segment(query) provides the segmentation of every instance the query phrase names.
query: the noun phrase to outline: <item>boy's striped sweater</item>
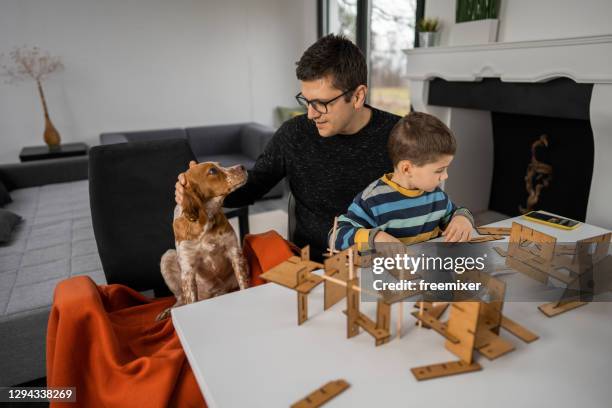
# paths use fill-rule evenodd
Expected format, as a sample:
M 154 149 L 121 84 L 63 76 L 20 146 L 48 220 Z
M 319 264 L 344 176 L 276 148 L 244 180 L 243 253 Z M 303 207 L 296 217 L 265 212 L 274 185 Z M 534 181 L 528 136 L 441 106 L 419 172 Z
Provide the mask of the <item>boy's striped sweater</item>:
M 375 229 L 385 231 L 406 244 L 410 244 L 425 241 L 437 237 L 446 227 L 454 215 L 464 215 L 473 223 L 471 215 L 467 209 L 456 207 L 445 192 L 438 188 L 431 192 L 405 189 L 391 180 L 392 173 L 385 175 L 372 183 L 354 199 L 347 212 L 339 217 L 335 243 L 335 248 L 342 250 L 354 244 L 367 244 L 371 230 Z

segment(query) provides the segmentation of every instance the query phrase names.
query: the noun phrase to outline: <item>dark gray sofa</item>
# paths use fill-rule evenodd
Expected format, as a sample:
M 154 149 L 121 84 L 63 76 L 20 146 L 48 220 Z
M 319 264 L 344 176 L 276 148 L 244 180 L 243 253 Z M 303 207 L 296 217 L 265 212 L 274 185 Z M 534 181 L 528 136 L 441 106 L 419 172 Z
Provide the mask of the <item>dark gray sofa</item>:
M 95 243 L 89 206 L 88 183 L 88 157 L 63 158 L 12 164 L 0 165 L 0 179 L 10 192 L 13 202 L 6 204 L 4 208 L 20 215 L 24 219 L 17 227 L 8 243 L 0 244 L 0 337 L 2 341 L 0 352 L 2 367 L 0 371 L 0 386 L 9 386 L 33 380 L 45 376 L 45 349 L 47 322 L 55 286 L 60 280 L 77 275 L 86 274 L 99 284 L 106 283 Z
M 170 143 L 148 142 L 131 145 L 103 146 L 93 147 L 89 152 L 95 156 L 90 160 L 88 156 L 0 165 L 0 180 L 9 191 L 13 201 L 1 207 L 22 216 L 23 220 L 15 229 L 9 242 L 0 245 L 0 359 L 2 366 L 0 373 L 0 386 L 10 386 L 32 381 L 46 376 L 46 336 L 48 318 L 55 288 L 60 281 L 78 275 L 88 275 L 98 284 L 115 283 L 128 284 L 136 290 L 148 290 L 137 279 L 134 269 L 144 270 L 150 275 L 148 279 L 163 282 L 157 272 L 160 255 L 152 250 L 151 234 L 159 233 L 161 228 L 156 220 L 154 231 L 145 231 L 155 217 L 149 217 L 153 213 L 168 219 L 165 229 L 168 238 L 163 251 L 173 246 L 173 240 L 170 226 L 174 204 L 173 193 L 173 179 L 180 170 L 180 163 L 194 159 L 185 141 L 182 146 L 190 154 L 181 156 L 177 164 L 171 166 L 172 147 Z M 239 217 L 239 232 L 241 237 L 248 232 L 248 207 L 236 209 L 225 209 L 226 217 Z M 123 210 L 123 218 L 116 216 L 104 217 L 119 207 L 125 210 L 136 207 L 146 217 L 138 227 L 135 215 Z M 119 271 L 124 274 L 118 278 L 112 263 L 127 259 L 136 263 L 134 267 Z M 120 234 L 133 240 L 117 249 L 116 229 L 128 226 L 128 233 Z M 140 190 L 130 188 L 134 195 L 119 193 L 120 199 L 111 197 L 118 187 L 138 183 Z M 143 175 L 138 171 L 159 160 L 164 160 L 163 165 Z M 98 229 L 96 233 L 91 217 L 97 207 Z M 136 246 L 145 248 L 144 254 L 133 253 Z M 152 190 L 147 188 L 143 182 L 148 176 Z M 106 265 L 101 261 L 106 254 Z M 145 294 L 152 297 L 153 290 Z
M 174 139 L 186 139 L 192 151 L 198 162 L 212 161 L 218 162 L 223 166 L 230 166 L 242 163 L 247 169 L 252 169 L 258 156 L 263 152 L 266 145 L 274 134 L 274 129 L 257 123 L 242 123 L 238 124 L 221 125 L 181 128 L 175 128 L 139 131 L 103 133 L 99 136 L 102 145 L 131 142 Z M 281 182 L 270 191 L 264 198 L 279 197 L 283 195 L 283 183 Z

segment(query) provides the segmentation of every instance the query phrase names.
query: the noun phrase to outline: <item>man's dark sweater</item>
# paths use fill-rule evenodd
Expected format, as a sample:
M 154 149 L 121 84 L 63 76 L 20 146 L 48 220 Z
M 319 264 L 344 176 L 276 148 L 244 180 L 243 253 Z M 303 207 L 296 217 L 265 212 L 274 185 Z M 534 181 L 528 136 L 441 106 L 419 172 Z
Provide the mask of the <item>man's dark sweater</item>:
M 391 172 L 393 167 L 387 152 L 387 144 L 389 133 L 400 117 L 386 112 L 372 108 L 372 115 L 369 123 L 356 134 L 321 137 L 314 123 L 305 114 L 286 121 L 277 131 L 257 161 L 249 176 L 247 184 L 227 197 L 224 206 L 235 207 L 251 204 L 260 198 L 280 181 L 284 176 L 288 179 L 291 191 L 295 198 L 296 222 L 295 244 L 301 247 L 310 244 L 312 259 L 319 259 L 327 247 L 327 236 L 333 224 L 334 217 L 344 213 L 356 195 L 372 182 L 386 173 Z

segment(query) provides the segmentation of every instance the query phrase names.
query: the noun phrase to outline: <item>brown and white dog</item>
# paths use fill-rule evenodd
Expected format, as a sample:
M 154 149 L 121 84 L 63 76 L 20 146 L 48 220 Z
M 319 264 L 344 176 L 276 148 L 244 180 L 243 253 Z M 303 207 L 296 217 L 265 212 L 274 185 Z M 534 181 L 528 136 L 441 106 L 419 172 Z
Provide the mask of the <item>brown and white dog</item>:
M 239 288 L 244 289 L 248 287 L 249 281 L 248 267 L 244 258 L 235 233 L 222 210 L 224 198 L 230 193 L 245 184 L 248 175 L 242 165 L 224 168 L 217 163 L 207 162 L 191 166 L 185 174 L 186 181 L 181 210 L 180 206 L 176 206 L 173 226 L 176 250 L 171 249 L 165 252 L 161 259 L 161 272 L 167 285 L 176 297 L 175 307 L 221 295 Z M 156 318 L 160 320 L 169 317 L 170 313 L 169 307 Z

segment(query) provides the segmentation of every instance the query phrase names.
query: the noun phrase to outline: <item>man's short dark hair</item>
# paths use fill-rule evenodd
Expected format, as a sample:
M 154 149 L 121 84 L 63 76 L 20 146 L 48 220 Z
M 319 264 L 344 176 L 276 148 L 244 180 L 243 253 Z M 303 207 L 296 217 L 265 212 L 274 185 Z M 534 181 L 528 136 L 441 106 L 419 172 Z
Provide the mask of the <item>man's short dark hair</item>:
M 388 152 L 394 167 L 402 160 L 408 160 L 418 167 L 437 161 L 442 155 L 454 155 L 456 151 L 456 140 L 450 129 L 442 122 L 434 116 L 420 112 L 411 112 L 398 121 L 391 131 L 388 142 Z
M 331 73 L 333 80 L 332 85 L 343 92 L 355 89 L 360 85 L 367 85 L 367 65 L 363 54 L 358 47 L 343 35 L 330 34 L 321 38 L 308 48 L 297 63 L 296 73 L 297 77 L 300 81 L 308 81 L 320 79 Z M 346 100 L 350 99 L 350 93 Z

